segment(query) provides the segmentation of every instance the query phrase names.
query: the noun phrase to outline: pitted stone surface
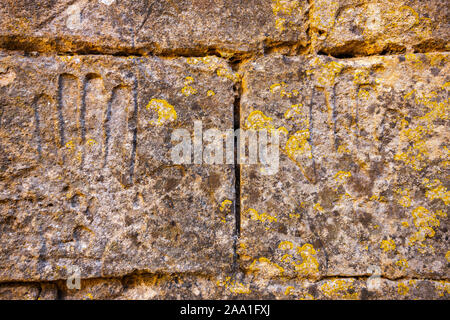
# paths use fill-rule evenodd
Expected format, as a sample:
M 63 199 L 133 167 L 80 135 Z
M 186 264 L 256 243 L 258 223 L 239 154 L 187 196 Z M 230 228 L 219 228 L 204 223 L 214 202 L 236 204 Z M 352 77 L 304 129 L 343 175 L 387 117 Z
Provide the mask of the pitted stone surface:
M 216 272 L 229 269 L 233 258 L 234 215 L 230 206 L 221 206 L 224 200 L 233 199 L 234 177 L 233 165 L 173 165 L 170 152 L 172 131 L 176 128 L 186 128 L 191 134 L 194 120 L 201 120 L 205 129 L 210 127 L 225 129 L 232 127 L 233 91 L 232 71 L 223 60 L 212 56 L 199 59 L 121 58 L 104 56 L 62 57 L 26 57 L 18 55 L 1 56 L 0 119 L 1 154 L 0 163 L 0 212 L 1 222 L 0 277 L 1 281 L 40 280 L 54 280 L 68 278 L 78 267 L 83 278 L 122 275 L 138 270 L 150 272 Z M 187 77 L 194 93 L 187 96 L 183 90 Z M 208 90 L 213 90 L 215 94 L 208 97 Z
M 140 299 L 144 300 L 155 299 L 159 300 L 186 299 L 192 300 L 211 299 L 276 299 L 285 300 L 289 299 L 304 300 L 324 299 L 355 300 L 359 299 L 363 300 L 390 299 L 402 300 L 407 299 L 430 299 L 443 300 L 448 298 L 450 284 L 446 281 L 408 279 L 395 281 L 379 278 L 348 278 L 344 277 L 323 279 L 319 281 L 303 280 L 287 280 L 273 279 L 269 280 L 241 274 L 233 276 L 215 278 L 208 276 L 181 274 L 172 275 L 135 275 L 120 279 L 98 279 L 82 280 L 80 290 L 69 290 L 62 284 L 60 285 L 59 298 L 65 300 L 91 300 L 114 299 L 121 300 Z M 30 285 L 15 286 L 5 285 L 0 287 L 0 298 L 37 299 L 50 299 L 56 290 L 56 286 L 42 286 L 38 292 L 39 287 Z
M 448 0 L 145 0 L 2 0 L 0 10 L 0 299 L 448 299 L 450 294 L 448 237 L 449 171 L 449 20 Z M 170 138 L 175 129 L 183 129 L 193 139 L 195 120 L 202 120 L 203 134 L 209 128 L 223 130 L 240 129 L 281 134 L 280 161 L 271 160 L 268 167 L 229 161 L 224 164 L 174 164 L 170 154 L 177 142 Z M 81 289 L 74 289 L 66 281 L 81 277 Z M 226 151 L 238 159 L 238 148 Z
M 432 0 L 392 1 L 377 0 L 373 1 L 349 0 L 312 0 L 310 26 L 312 33 L 312 43 L 316 50 L 336 56 L 344 56 L 384 54 L 410 52 L 424 52 L 449 50 L 449 38 L 450 34 L 448 2 Z
M 283 1 L 261 0 L 230 1 L 204 0 L 139 1 L 127 0 L 115 1 L 108 5 L 101 1 L 73 0 L 56 1 L 41 0 L 32 2 L 20 0 L 18 1 L 4 1 L 0 6 L 0 37 L 3 46 L 31 47 L 45 51 L 49 48 L 56 48 L 61 51 L 84 51 L 119 52 L 123 51 L 169 53 L 197 52 L 202 53 L 212 49 L 219 49 L 224 55 L 259 50 L 265 45 L 282 42 L 295 43 L 306 46 L 308 41 L 307 30 L 307 1 Z
M 241 127 L 281 132 L 279 171 L 273 175 L 263 175 L 263 166 L 247 164 L 241 165 L 241 215 L 240 264 L 246 271 L 259 273 L 261 277 L 297 277 L 317 279 L 324 276 L 359 276 L 370 275 L 377 271 L 388 278 L 411 277 L 434 279 L 447 279 L 449 275 L 448 230 L 448 159 L 449 123 L 448 84 L 449 56 L 445 53 L 436 53 L 339 60 L 321 56 L 306 56 L 298 57 L 270 56 L 250 61 L 243 66 L 243 90 L 241 102 Z

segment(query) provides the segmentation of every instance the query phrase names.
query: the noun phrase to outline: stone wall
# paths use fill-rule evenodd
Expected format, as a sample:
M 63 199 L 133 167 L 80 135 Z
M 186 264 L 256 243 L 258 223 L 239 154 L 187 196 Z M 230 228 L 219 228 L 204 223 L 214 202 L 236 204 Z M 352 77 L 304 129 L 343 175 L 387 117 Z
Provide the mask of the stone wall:
M 450 11 L 446 0 L 166 0 L 2 0 L 0 8 L 0 299 L 445 299 L 449 298 L 449 140 Z M 201 121 L 202 129 L 262 131 L 280 135 L 278 171 L 268 175 L 265 165 L 240 162 L 238 146 L 222 156 L 232 158 L 222 163 L 175 164 L 171 159 L 174 129 L 184 129 L 198 137 L 194 121 Z

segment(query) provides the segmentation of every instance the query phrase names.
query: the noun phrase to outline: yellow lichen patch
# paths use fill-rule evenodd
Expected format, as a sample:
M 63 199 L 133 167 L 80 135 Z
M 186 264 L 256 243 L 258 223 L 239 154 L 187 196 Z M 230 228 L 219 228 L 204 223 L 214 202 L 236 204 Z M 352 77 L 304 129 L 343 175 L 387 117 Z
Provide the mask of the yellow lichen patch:
M 278 13 L 282 13 L 287 15 L 291 15 L 294 10 L 299 7 L 299 1 L 297 0 L 272 0 L 272 9 L 274 14 L 277 15 Z
M 431 183 L 429 179 L 424 179 L 423 183 L 428 189 L 425 194 L 426 196 L 429 200 L 440 199 L 447 205 L 450 203 L 450 192 L 446 190 L 448 189 L 442 185 L 442 182 L 436 179 L 432 182 Z
M 399 267 L 403 269 L 408 268 L 409 266 L 407 261 L 405 260 L 407 259 L 402 259 L 398 260 L 395 264 Z
M 299 1 L 300 0 L 272 0 L 272 11 L 276 19 L 275 22 L 275 28 L 281 31 L 285 31 L 285 25 L 287 22 L 291 25 L 295 24 L 290 20 L 300 14 L 301 7 Z
M 207 96 L 210 97 L 214 96 L 215 94 L 216 93 L 212 90 L 208 90 L 207 92 Z
M 310 137 L 309 130 L 300 130 L 290 137 L 286 143 L 285 147 L 288 157 L 295 161 L 296 157 L 301 155 L 305 156 L 310 159 L 312 159 L 312 151 L 311 146 L 308 141 Z
M 407 147 L 406 151 L 400 152 L 394 155 L 394 160 L 401 161 L 410 166 L 417 171 L 422 171 L 425 165 L 424 163 L 428 157 L 429 153 L 426 142 L 425 138 L 431 132 L 427 127 L 418 125 L 414 128 L 402 129 L 400 132 L 400 140 L 407 141 L 412 144 Z M 403 124 L 405 125 L 406 120 Z
M 288 286 L 286 289 L 284 294 L 287 296 L 291 294 L 291 290 L 292 290 L 295 288 L 291 286 Z
M 433 282 L 435 283 L 436 290 L 438 291 L 439 296 L 443 297 L 445 294 L 446 292 L 449 296 L 450 292 L 450 281 L 442 280 L 444 281 L 437 281 Z
M 363 100 L 368 100 L 370 96 L 370 92 L 364 89 L 360 89 L 362 90 L 359 90 L 358 94 L 358 98 L 362 99 Z
M 258 110 L 254 110 L 256 111 L 251 112 L 246 121 L 245 124 L 246 129 L 251 130 L 265 130 L 270 131 L 276 128 L 272 125 L 272 121 L 273 119 L 271 117 L 265 116 L 263 112 Z
M 255 259 L 249 267 L 249 271 L 257 273 L 261 272 L 262 273 L 266 276 L 271 277 L 278 276 L 282 276 L 284 272 L 283 268 L 277 264 L 272 262 L 268 259 L 264 257 L 262 257 L 258 259 Z
M 162 99 L 151 99 L 151 100 L 146 107 L 148 109 L 152 109 L 157 111 L 158 115 L 158 120 L 149 122 L 154 125 L 159 126 L 164 124 L 168 122 L 172 122 L 176 120 L 177 118 L 177 114 L 173 106 L 169 104 L 166 100 Z
M 276 18 L 275 24 L 275 28 L 281 31 L 284 31 L 285 30 L 285 26 L 284 25 L 286 21 L 286 19 L 282 18 L 278 18 L 277 20 Z
M 231 200 L 225 199 L 221 204 L 220 208 L 218 209 L 222 212 L 231 206 L 232 202 Z
M 353 77 L 354 77 L 353 81 L 355 85 L 365 85 L 370 84 L 370 80 L 371 76 L 370 73 L 370 69 L 364 69 L 362 70 L 356 70 L 354 73 Z
M 197 89 L 196 89 L 191 86 L 186 86 L 181 89 L 182 94 L 186 96 L 186 97 L 191 95 L 195 95 L 197 93 Z
M 415 89 L 404 96 L 405 101 L 413 99 L 416 105 L 425 107 L 426 113 L 422 116 L 414 117 L 412 121 L 417 123 L 412 124 L 403 118 L 401 122 L 401 129 L 399 135 L 400 140 L 406 148 L 400 145 L 400 149 L 394 157 L 395 160 L 403 162 L 417 171 L 422 171 L 428 165 L 427 161 L 431 155 L 428 145 L 428 137 L 433 134 L 435 128 L 434 123 L 437 120 L 449 120 L 449 98 L 445 99 L 440 97 L 437 91 L 433 91 L 424 93 Z
M 61 61 L 67 63 L 68 63 L 76 56 L 58 56 Z
M 442 63 L 446 61 L 447 59 L 447 57 L 439 54 L 429 53 L 425 53 L 425 55 L 429 60 L 430 65 L 434 67 L 435 66 L 437 66 Z
M 201 62 L 201 58 L 188 57 L 187 59 L 186 57 L 186 61 L 188 64 L 195 65 Z
M 239 245 L 238 249 L 238 253 L 240 257 L 241 260 L 246 261 L 250 260 L 251 258 L 247 253 L 247 247 L 245 243 L 241 242 Z
M 400 282 L 399 281 L 398 286 L 397 292 L 401 295 L 407 295 L 409 291 L 409 287 L 405 284 Z
M 308 293 L 302 293 L 302 296 L 298 299 L 301 300 L 315 300 L 314 296 Z
M 435 233 L 433 227 L 437 227 L 441 224 L 437 217 L 447 217 L 446 213 L 439 211 L 434 213 L 423 207 L 418 207 L 412 211 L 413 220 L 416 227 L 419 230 L 413 234 L 409 239 L 409 245 L 414 245 L 417 241 L 422 247 L 426 246 L 422 242 L 425 241 L 427 237 L 434 237 Z
M 284 254 L 281 259 L 282 262 L 287 262 L 292 261 L 293 256 L 290 254 Z
M 293 262 L 294 267 L 296 272 L 300 275 L 304 277 L 313 276 L 318 276 L 319 272 L 319 264 L 316 257 L 316 252 L 311 244 L 305 244 L 301 247 L 297 247 L 297 252 L 302 258 L 302 263 L 297 263 Z
M 284 115 L 285 119 L 290 119 L 294 117 L 296 115 L 302 115 L 301 108 L 304 105 L 300 104 L 294 104 L 296 105 L 291 105 L 291 107 L 286 111 Z
M 313 62 L 313 66 L 315 66 L 318 68 L 311 70 L 307 71 L 307 74 L 314 74 L 318 83 L 324 87 L 330 87 L 334 85 L 336 77 L 343 69 L 345 65 L 341 63 L 333 61 L 326 63 L 322 63 L 317 59 Z
M 399 196 L 400 194 L 401 198 L 397 200 L 398 204 L 406 208 L 411 206 L 412 205 L 412 201 L 410 197 L 410 190 L 408 189 L 396 189 L 395 191 Z
M 246 215 L 250 215 L 250 219 L 252 220 L 264 222 L 268 221 L 269 222 L 277 222 L 277 220 L 276 216 L 272 216 L 267 214 L 268 213 L 263 213 L 259 214 L 257 210 L 250 208 L 247 210 L 246 210 L 244 214 Z
M 290 241 L 283 241 L 279 244 L 278 248 L 281 250 L 288 250 L 293 249 L 293 243 Z
M 270 86 L 270 92 L 273 94 L 279 92 L 281 98 L 288 97 L 286 98 L 290 98 L 295 97 L 299 95 L 299 91 L 295 89 L 291 90 L 293 91 L 288 91 L 285 89 L 287 86 L 288 85 L 284 82 L 280 82 L 282 83 L 276 83 Z
M 216 73 L 220 77 L 228 79 L 236 82 L 240 81 L 240 75 L 237 73 L 233 73 L 232 71 L 224 60 L 216 56 L 208 56 L 196 58 L 190 57 L 185 60 L 188 64 L 202 67 L 202 64 L 206 66 L 207 69 Z M 222 52 L 222 54 L 226 55 L 226 52 Z
M 338 153 L 341 154 L 350 154 L 350 150 L 349 150 L 347 145 L 345 144 L 341 145 L 338 148 Z
M 348 193 L 344 193 L 346 194 L 341 194 L 339 195 L 339 199 L 340 201 L 344 201 L 348 200 L 355 201 L 355 198 L 351 195 Z
M 370 199 L 369 199 L 370 201 L 383 202 L 387 202 L 386 198 L 384 196 L 376 195 L 372 195 Z
M 282 133 L 286 135 L 287 136 L 289 132 L 288 131 L 284 126 L 280 126 L 277 130 L 277 131 Z
M 75 147 L 75 145 L 73 141 L 72 140 L 68 141 L 65 145 L 65 147 L 71 151 L 74 151 Z
M 338 1 L 331 1 L 327 0 L 319 1 L 316 0 L 311 2 L 310 15 L 310 27 L 313 32 L 311 33 L 313 48 L 319 36 L 319 30 L 324 34 L 319 37 L 326 37 L 327 33 L 334 24 L 336 20 L 336 11 L 340 6 Z
M 424 39 L 429 37 L 432 33 L 432 23 L 431 19 L 424 17 L 420 17 L 418 13 L 414 9 L 406 5 L 404 5 L 399 7 L 395 7 L 389 10 L 385 11 L 383 15 L 389 18 L 385 27 L 389 34 L 401 34 L 405 32 L 412 32 L 418 37 Z
M 384 252 L 387 252 L 395 250 L 396 248 L 395 242 L 391 239 L 387 239 L 389 240 L 383 240 L 381 243 L 380 248 L 384 250 Z
M 304 128 L 309 128 L 309 121 L 308 116 L 305 115 L 301 110 L 303 106 L 302 104 L 294 104 L 296 105 L 291 105 L 287 111 L 285 112 L 284 117 L 286 120 L 290 120 L 294 121 L 297 125 L 301 126 Z
M 313 209 L 318 211 L 320 212 L 324 212 L 324 210 L 320 204 L 321 203 L 316 203 L 315 205 L 314 203 Z
M 340 171 L 335 174 L 334 178 L 337 183 L 342 184 L 346 183 L 348 179 L 352 176 L 350 172 L 342 171 Z
M 217 286 L 222 287 L 224 287 L 234 294 L 247 294 L 251 293 L 250 286 L 250 284 L 244 285 L 244 284 L 231 279 L 231 277 L 226 277 L 224 281 L 217 281 Z
M 414 68 L 422 69 L 424 67 L 423 63 L 417 55 L 413 53 L 408 53 L 410 54 L 405 54 L 406 61 L 407 61 L 412 64 Z
M 407 221 L 403 221 L 402 223 L 401 221 L 401 225 L 404 227 L 409 227 L 409 223 Z
M 98 144 L 96 143 L 98 142 L 93 139 L 88 139 L 86 142 L 86 143 L 88 146 L 92 146 L 96 144 Z
M 186 77 L 184 82 L 186 85 L 191 84 L 195 82 L 194 78 L 191 76 L 187 76 L 189 77 Z
M 446 259 L 449 263 L 450 261 L 450 251 L 447 251 L 446 255 L 445 256 Z
M 325 282 L 319 289 L 323 294 L 329 298 L 342 299 L 358 299 L 358 292 L 349 293 L 348 291 L 353 288 L 354 279 L 333 279 Z
M 181 89 L 182 94 L 186 96 L 194 95 L 197 93 L 197 89 L 194 88 L 190 85 L 193 84 L 195 82 L 194 78 L 190 76 L 189 76 L 185 78 L 184 82 L 185 86 Z
M 240 77 L 238 73 L 234 73 L 232 72 L 228 69 L 224 67 L 219 67 L 216 72 L 219 77 L 227 78 L 228 79 L 233 81 L 234 82 L 238 82 L 240 79 Z

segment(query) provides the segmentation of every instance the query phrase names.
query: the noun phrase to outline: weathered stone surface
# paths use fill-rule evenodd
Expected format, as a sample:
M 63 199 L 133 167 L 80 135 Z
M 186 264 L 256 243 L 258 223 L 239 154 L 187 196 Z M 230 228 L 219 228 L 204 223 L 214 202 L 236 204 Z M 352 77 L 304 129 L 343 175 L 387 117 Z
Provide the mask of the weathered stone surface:
M 57 289 L 56 285 L 49 283 L 44 283 L 40 284 L 36 283 L 28 284 L 25 283 L 21 284 L 0 284 L 0 300 L 55 300 L 57 297 Z
M 296 1 L 249 0 L 235 1 L 199 0 L 143 1 L 125 0 L 107 1 L 96 0 L 32 1 L 8 1 L 0 3 L 0 38 L 2 47 L 31 48 L 44 51 L 51 49 L 65 52 L 70 51 L 134 52 L 173 53 L 194 52 L 201 53 L 217 49 L 225 54 L 233 52 L 242 53 L 261 49 L 265 45 L 284 42 L 306 46 L 308 39 L 306 31 L 308 24 L 307 5 L 306 1 Z
M 449 40 L 450 34 L 448 2 L 436 0 L 391 1 L 377 0 L 364 1 L 358 0 L 313 0 L 310 17 L 311 41 L 316 50 L 337 56 L 353 55 L 367 55 L 405 52 L 425 52 L 445 50 L 449 50 Z
M 142 1 L 122 0 L 2 0 L 0 10 L 0 299 L 449 299 L 448 205 L 449 201 L 449 42 L 450 34 L 448 1 L 440 0 L 194 0 Z M 170 138 L 175 129 L 186 129 L 188 137 L 194 138 L 194 121 L 201 119 L 204 133 L 207 129 L 229 130 L 240 124 L 241 129 L 262 132 L 262 128 L 281 135 L 280 156 L 268 161 L 274 174 L 260 164 L 232 164 L 238 149 L 225 150 L 228 164 L 175 164 L 170 157 L 176 142 Z M 65 280 L 81 277 L 81 289 L 73 289 Z
M 188 274 L 174 274 L 170 275 L 136 275 L 118 279 L 97 279 L 81 280 L 81 289 L 67 289 L 64 283 L 59 283 L 59 299 L 68 300 L 100 300 L 105 299 L 134 300 L 165 299 L 163 300 L 182 299 L 196 300 L 205 299 L 261 299 L 304 300 L 329 299 L 347 300 L 404 299 L 448 299 L 450 294 L 450 285 L 448 281 L 419 280 L 411 279 L 393 281 L 380 278 L 332 278 L 315 281 L 300 279 L 285 280 L 260 278 L 253 275 L 221 276 L 217 278 L 207 276 Z M 0 289 L 0 299 L 43 299 L 51 297 L 51 293 L 56 293 L 56 284 L 52 287 L 35 285 L 3 285 Z
M 176 0 L 166 1 L 138 1 L 126 0 L 104 1 L 100 0 L 28 1 L 8 1 L 0 3 L 0 46 L 9 49 L 13 48 L 40 51 L 126 53 L 198 54 L 213 51 L 225 56 L 260 51 L 267 47 L 293 52 L 312 44 L 313 50 L 336 55 L 366 55 L 404 51 L 427 52 L 433 50 L 449 50 L 449 19 L 446 1 L 433 0 L 395 1 L 340 0 L 336 1 L 320 0 L 309 1 L 299 0 L 252 0 L 227 2 L 215 0 L 189 1 Z
M 339 60 L 321 56 L 303 56 L 299 57 L 269 56 L 250 61 L 243 66 L 243 91 L 241 101 L 241 127 L 248 129 L 278 131 L 281 135 L 279 172 L 273 175 L 263 175 L 261 165 L 245 164 L 241 166 L 241 235 L 239 253 L 242 268 L 266 278 L 293 277 L 316 279 L 326 276 L 364 276 L 379 272 L 388 278 L 407 277 L 433 279 L 449 279 L 448 223 L 449 183 L 448 177 L 449 109 L 448 93 L 449 55 L 445 53 L 433 53 Z
M 217 272 L 231 268 L 233 256 L 234 215 L 229 204 L 221 204 L 234 197 L 234 165 L 174 165 L 169 152 L 172 146 L 171 135 L 174 128 L 186 128 L 191 134 L 194 120 L 201 120 L 205 129 L 211 127 L 222 129 L 232 128 L 234 95 L 232 79 L 235 75 L 223 60 L 212 56 L 199 59 L 121 58 L 108 56 L 46 57 L 27 57 L 19 55 L 5 55 L 0 58 L 0 231 L 0 281 L 65 279 L 79 268 L 82 278 L 118 276 L 140 270 L 151 272 Z

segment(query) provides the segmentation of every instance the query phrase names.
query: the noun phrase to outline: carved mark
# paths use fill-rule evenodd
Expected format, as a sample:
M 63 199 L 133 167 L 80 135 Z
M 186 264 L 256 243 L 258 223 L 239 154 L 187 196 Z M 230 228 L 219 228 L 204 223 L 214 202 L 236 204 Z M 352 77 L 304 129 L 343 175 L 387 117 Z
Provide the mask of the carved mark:
M 334 142 L 335 150 L 336 152 L 338 148 L 337 131 L 337 123 L 336 119 L 337 119 L 336 99 L 336 87 L 337 86 L 333 85 L 332 92 L 331 102 L 332 114 L 333 128 Z
M 130 129 L 133 131 L 132 149 L 130 165 L 129 169 L 130 179 L 130 185 L 133 181 L 134 173 L 136 156 L 137 146 L 137 139 L 138 117 L 138 97 L 137 99 L 138 91 L 138 82 L 136 78 L 137 77 L 134 77 L 133 88 L 132 90 L 133 94 L 133 98 L 134 106 L 133 115 L 128 124 Z
M 33 102 L 34 116 L 36 125 L 35 136 L 39 158 L 51 161 L 55 159 L 57 154 L 57 150 L 55 147 L 57 140 L 58 133 L 57 116 L 54 100 L 44 94 L 35 97 Z
M 42 144 L 40 130 L 41 125 L 40 124 L 40 117 L 37 104 L 39 99 L 39 97 L 36 97 L 33 102 L 34 115 L 35 121 L 35 132 L 37 143 L 37 148 L 39 160 L 42 158 Z
M 310 133 L 308 141 L 311 147 L 312 162 L 314 178 L 313 181 L 316 182 L 317 180 L 316 168 L 315 159 L 315 154 L 314 135 L 313 114 L 312 109 L 313 111 L 313 106 L 315 94 L 315 89 L 316 88 L 312 87 L 311 95 L 311 99 L 309 105 L 309 133 Z
M 77 131 L 78 131 L 76 121 L 77 106 L 79 97 L 78 90 L 78 80 L 75 76 L 68 74 L 60 74 L 58 81 L 58 99 L 57 108 L 59 127 L 59 139 L 60 147 L 64 147 L 66 143 L 71 142 L 76 143 Z
M 355 108 L 353 120 L 354 124 L 354 136 L 355 140 L 354 141 L 357 148 L 359 148 L 359 141 L 358 137 L 360 136 L 359 123 L 359 107 L 360 109 L 359 102 L 359 96 L 361 88 L 360 84 L 359 86 L 358 84 L 356 91 L 355 104 Z
M 133 117 L 134 108 L 129 108 L 133 106 L 133 94 L 132 89 L 128 86 L 121 85 L 114 88 L 108 104 L 105 121 L 105 150 L 103 168 L 108 165 L 122 184 L 126 185 L 130 183 L 129 170 L 131 162 L 133 146 L 133 137 L 134 133 L 132 127 L 129 123 Z
M 96 74 L 87 74 L 83 82 L 82 95 L 82 100 L 80 112 L 81 142 L 83 149 L 81 157 L 81 165 L 91 168 L 98 168 L 102 166 L 101 160 L 102 158 L 103 127 L 101 124 L 103 122 L 107 107 L 107 95 L 104 87 L 102 78 Z
M 146 23 L 152 11 L 154 5 L 159 2 L 155 1 L 151 2 L 151 4 L 150 5 L 149 0 L 147 0 L 146 3 L 147 11 L 143 20 L 137 29 L 137 33 L 139 33 Z

